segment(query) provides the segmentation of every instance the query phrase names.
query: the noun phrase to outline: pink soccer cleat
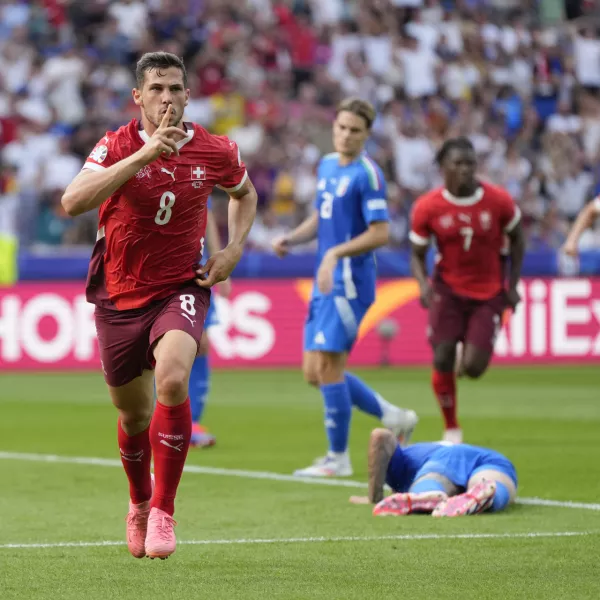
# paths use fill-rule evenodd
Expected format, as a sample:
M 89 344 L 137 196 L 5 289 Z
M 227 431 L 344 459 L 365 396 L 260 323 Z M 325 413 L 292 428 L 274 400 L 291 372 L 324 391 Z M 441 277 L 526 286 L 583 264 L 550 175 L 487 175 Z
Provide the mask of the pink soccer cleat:
M 145 547 L 145 542 L 147 531 L 147 525 L 150 513 L 150 501 L 146 501 L 138 504 L 132 504 L 130 500 L 129 505 L 129 511 L 126 517 L 126 532 L 128 549 L 135 558 L 143 558 L 146 556 Z M 155 479 L 153 474 L 151 474 L 152 490 L 154 490 Z
M 439 504 L 447 499 L 447 495 L 443 492 L 439 491 L 430 491 L 432 492 L 410 493 L 397 493 L 389 496 L 382 500 L 373 508 L 373 516 L 401 516 L 413 513 L 431 513 Z
M 150 500 L 139 504 L 135 504 L 129 503 L 129 511 L 126 518 L 126 524 L 127 545 L 131 554 L 136 558 L 144 558 L 146 555 L 145 546 L 145 542 L 147 530 L 147 526 L 150 513 Z
M 145 552 L 148 557 L 152 559 L 156 558 L 165 559 L 175 552 L 176 548 L 176 539 L 174 529 L 176 522 L 170 515 L 158 508 L 151 508 L 148 520 L 147 533 L 145 541 Z
M 216 437 L 212 434 L 204 427 L 197 423 L 193 423 L 192 428 L 192 432 L 190 442 L 190 447 L 205 448 L 210 447 L 216 445 Z
M 496 489 L 495 481 L 484 480 L 470 488 L 466 493 L 451 497 L 436 507 L 432 514 L 435 517 L 451 517 L 471 515 L 481 513 L 488 509 L 493 502 Z

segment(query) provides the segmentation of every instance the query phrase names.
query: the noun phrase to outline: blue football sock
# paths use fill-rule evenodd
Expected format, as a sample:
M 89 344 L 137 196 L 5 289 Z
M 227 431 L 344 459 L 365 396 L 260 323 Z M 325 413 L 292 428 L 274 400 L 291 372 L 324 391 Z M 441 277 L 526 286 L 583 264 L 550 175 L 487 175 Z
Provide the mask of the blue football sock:
M 426 479 L 421 479 L 412 485 L 409 490 L 412 493 L 416 493 L 431 492 L 438 491 L 446 493 L 444 485 L 440 482 L 434 479 L 428 478 L 424 478 Z
M 383 410 L 380 401 L 381 397 L 379 396 L 359 378 L 351 373 L 345 371 L 345 380 L 350 394 L 352 405 L 356 407 L 360 410 L 379 419 L 383 417 Z
M 347 450 L 352 407 L 348 387 L 345 382 L 321 385 L 320 388 L 324 399 L 325 415 L 325 425 L 329 442 L 329 451 L 337 453 L 343 453 Z
M 206 399 L 209 389 L 209 378 L 210 372 L 208 356 L 198 356 L 194 361 L 190 375 L 189 384 L 189 393 L 192 418 L 192 423 L 198 423 L 201 421 Z
M 506 508 L 509 503 L 510 499 L 510 493 L 507 487 L 502 483 L 496 481 L 496 490 L 493 501 L 492 505 L 489 510 L 491 512 L 495 512 L 500 511 Z

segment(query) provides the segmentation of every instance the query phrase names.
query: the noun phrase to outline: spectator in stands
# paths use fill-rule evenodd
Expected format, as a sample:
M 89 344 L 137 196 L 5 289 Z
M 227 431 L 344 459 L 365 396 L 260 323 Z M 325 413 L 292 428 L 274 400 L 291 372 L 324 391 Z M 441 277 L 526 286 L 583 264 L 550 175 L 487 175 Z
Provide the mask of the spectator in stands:
M 0 155 L 3 165 L 17 172 L 21 240 L 25 245 L 38 239 L 60 244 L 71 236 L 58 233 L 61 219 L 47 195 L 70 179 L 100 135 L 134 116 L 129 68 L 142 52 L 160 47 L 182 54 L 190 65 L 191 100 L 186 117 L 237 140 L 256 186 L 265 218 L 257 219 L 256 241 L 267 227 L 293 227 L 311 206 L 314 192 L 314 157 L 331 149 L 326 124 L 341 96 L 352 92 L 374 102 L 380 113 L 368 149 L 381 165 L 389 184 L 394 247 L 404 245 L 404 220 L 416 195 L 440 181 L 431 159 L 445 136 L 468 135 L 480 156 L 481 175 L 509 187 L 526 215 L 526 229 L 533 245 L 560 245 L 565 225 L 600 186 L 600 40 L 597 23 L 585 17 L 586 4 L 577 9 L 578 20 L 556 25 L 543 25 L 534 0 L 293 0 L 107 0 L 22 2 L 5 0 L 0 8 Z M 94 242 L 92 220 L 77 230 L 77 241 Z

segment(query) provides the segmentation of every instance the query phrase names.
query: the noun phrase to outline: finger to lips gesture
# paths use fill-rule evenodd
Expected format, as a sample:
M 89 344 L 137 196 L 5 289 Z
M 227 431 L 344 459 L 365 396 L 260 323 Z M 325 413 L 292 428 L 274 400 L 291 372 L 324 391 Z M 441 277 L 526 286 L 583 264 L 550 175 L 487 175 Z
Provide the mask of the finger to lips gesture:
M 163 155 L 169 158 L 172 154 L 179 155 L 179 150 L 177 146 L 177 142 L 185 137 L 187 133 L 180 128 L 169 125 L 172 114 L 172 106 L 170 103 L 158 127 L 146 145 L 150 152 L 151 160 L 154 160 Z

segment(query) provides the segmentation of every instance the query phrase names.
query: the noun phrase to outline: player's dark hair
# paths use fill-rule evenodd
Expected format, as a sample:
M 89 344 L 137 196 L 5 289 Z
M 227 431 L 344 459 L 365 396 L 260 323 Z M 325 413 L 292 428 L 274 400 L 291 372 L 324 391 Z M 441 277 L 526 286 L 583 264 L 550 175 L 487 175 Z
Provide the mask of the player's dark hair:
M 336 112 L 336 116 L 341 112 L 350 112 L 364 119 L 366 123 L 367 129 L 370 129 L 376 117 L 376 110 L 370 102 L 354 97 L 350 97 L 341 101 L 337 107 Z
M 475 151 L 473 144 L 467 137 L 457 137 L 446 140 L 438 151 L 435 158 L 437 164 L 441 165 L 450 151 L 454 149 L 468 151 Z
M 172 67 L 178 68 L 182 72 L 184 85 L 186 88 L 188 83 L 187 72 L 183 60 L 174 54 L 162 51 L 145 53 L 139 60 L 136 66 L 136 78 L 138 89 L 142 88 L 144 83 L 145 73 L 154 70 L 165 70 Z

